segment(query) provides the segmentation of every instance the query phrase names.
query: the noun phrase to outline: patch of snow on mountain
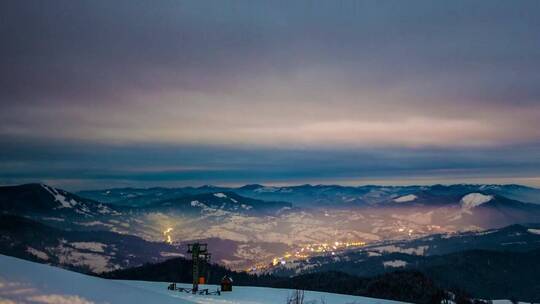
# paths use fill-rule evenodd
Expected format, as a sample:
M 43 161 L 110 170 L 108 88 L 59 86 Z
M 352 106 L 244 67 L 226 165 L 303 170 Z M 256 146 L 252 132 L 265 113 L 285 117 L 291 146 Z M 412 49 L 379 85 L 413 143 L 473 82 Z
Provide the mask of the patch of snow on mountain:
M 528 229 L 527 231 L 530 233 L 540 235 L 540 229 Z
M 59 263 L 64 265 L 79 266 L 87 267 L 96 272 L 99 273 L 107 271 L 115 270 L 119 267 L 110 263 L 110 257 L 96 253 L 80 252 L 75 248 L 67 247 L 68 243 L 62 240 L 61 244 L 56 247 L 48 247 L 46 248 L 49 253 L 58 258 Z
M 106 206 L 100 203 L 97 207 L 98 207 L 98 209 L 97 211 L 102 214 L 111 214 L 116 215 L 120 214 L 118 213 Z
M 381 253 L 403 253 L 413 255 L 424 255 L 426 251 L 430 248 L 426 245 L 415 247 L 403 248 L 398 246 L 392 245 L 387 245 L 385 246 L 374 247 L 370 249 L 372 250 Z
M 471 193 L 466 195 L 461 199 L 461 205 L 463 209 L 468 210 L 474 208 L 490 201 L 494 198 L 490 195 L 486 195 L 479 193 Z
M 44 185 L 41 186 L 52 195 L 56 201 L 60 203 L 60 206 L 57 208 L 71 208 L 77 204 L 77 202 L 76 201 L 72 199 L 68 201 L 66 197 L 58 192 L 55 188 Z
M 387 267 L 395 267 L 393 268 L 405 267 L 407 264 L 407 262 L 402 260 L 390 260 L 392 261 L 387 261 L 383 262 L 383 266 L 386 268 Z
M 49 258 L 49 256 L 44 252 L 28 246 L 26 251 L 31 254 L 42 260 L 48 260 Z
M 261 187 L 254 190 L 254 192 L 262 193 L 267 192 L 275 192 L 279 190 L 279 188 L 267 186 L 263 187 Z
M 246 210 L 248 210 L 252 209 L 252 206 L 247 205 L 243 204 L 241 204 L 241 207 Z
M 199 207 L 203 208 L 207 206 L 205 205 L 204 204 L 199 202 L 200 201 L 194 200 L 196 201 L 191 201 L 191 203 L 190 203 L 192 207 Z
M 407 195 L 403 196 L 394 199 L 394 202 L 399 203 L 408 202 L 413 201 L 417 199 L 417 196 L 412 194 Z
M 480 236 L 491 234 L 500 231 L 496 229 L 492 229 L 494 230 L 488 230 L 476 232 L 475 235 Z
M 42 217 L 42 220 L 51 221 L 64 222 L 65 220 L 64 218 L 52 217 Z
M 279 209 L 276 213 L 278 214 L 285 211 L 293 209 L 290 207 L 283 207 Z
M 496 304 L 511 304 L 516 303 L 516 302 L 514 302 L 510 300 L 503 299 L 500 299 L 496 300 L 492 300 L 491 303 Z M 518 301 L 520 302 L 517 302 L 519 304 L 525 304 L 528 302 L 524 302 Z
M 215 193 L 213 194 L 215 197 L 222 198 L 227 198 L 227 196 L 223 193 Z
M 94 242 L 74 242 L 70 244 L 75 248 L 92 251 L 92 252 L 96 252 L 103 253 L 105 247 L 106 249 L 107 245 L 102 243 Z
M 453 216 L 449 217 L 449 221 L 456 221 L 461 219 L 462 217 L 462 213 L 461 211 L 456 213 Z
M 107 227 L 112 227 L 113 225 L 99 221 L 92 221 L 90 222 L 74 222 L 75 224 L 88 227 L 93 226 L 99 226 L 101 225 Z
M 201 213 L 204 214 L 204 217 L 212 216 L 219 217 L 224 216 L 229 214 L 229 212 L 221 209 L 218 209 L 212 208 L 203 203 L 200 202 L 196 200 L 195 201 L 191 201 L 191 206 L 201 208 Z
M 160 252 L 160 255 L 163 257 L 185 257 L 185 255 L 181 253 L 175 252 Z

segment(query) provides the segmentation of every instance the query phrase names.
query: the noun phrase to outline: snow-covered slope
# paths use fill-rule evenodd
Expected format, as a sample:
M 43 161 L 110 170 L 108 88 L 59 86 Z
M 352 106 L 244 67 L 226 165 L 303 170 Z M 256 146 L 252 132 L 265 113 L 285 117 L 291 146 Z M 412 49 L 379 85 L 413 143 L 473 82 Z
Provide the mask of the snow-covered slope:
M 233 287 L 233 292 L 228 293 L 224 293 L 220 296 L 204 296 L 168 291 L 165 287 L 166 283 L 154 282 L 128 281 L 123 281 L 124 283 L 137 288 L 170 296 L 178 296 L 183 299 L 191 301 L 194 303 L 215 304 L 222 303 L 253 304 L 285 304 L 288 296 L 294 291 L 287 289 L 256 287 Z M 378 304 L 405 303 L 394 301 L 354 296 L 326 293 L 322 292 L 306 291 L 304 299 L 305 303 L 320 304 L 322 299 L 325 303 L 340 304 Z M 205 286 L 202 288 L 209 288 L 209 290 L 216 290 L 217 286 Z M 177 286 L 190 288 L 190 284 L 177 284 Z
M 6 256 L 0 254 L 0 303 L 56 303 L 60 304 L 67 303 L 79 304 L 110 303 L 177 303 L 182 304 L 193 302 L 180 300 L 173 297 L 128 285 L 122 282 L 97 278 L 53 267 Z
M 220 296 L 210 296 L 194 295 L 166 290 L 168 283 L 132 281 L 119 281 L 102 279 L 68 271 L 50 266 L 31 262 L 11 257 L 0 255 L 0 303 L 58 303 L 89 304 L 108 303 L 112 304 L 119 303 L 158 303 L 162 304 L 173 303 L 177 304 L 198 303 L 277 304 L 286 302 L 287 296 L 293 291 L 285 289 L 280 289 L 253 287 L 233 287 L 233 292 L 224 293 Z M 317 304 L 323 299 L 328 303 L 336 304 L 357 303 L 355 304 L 395 303 L 399 302 L 361 297 L 317 292 L 305 292 L 305 302 Z M 210 290 L 215 290 L 217 286 L 208 286 Z

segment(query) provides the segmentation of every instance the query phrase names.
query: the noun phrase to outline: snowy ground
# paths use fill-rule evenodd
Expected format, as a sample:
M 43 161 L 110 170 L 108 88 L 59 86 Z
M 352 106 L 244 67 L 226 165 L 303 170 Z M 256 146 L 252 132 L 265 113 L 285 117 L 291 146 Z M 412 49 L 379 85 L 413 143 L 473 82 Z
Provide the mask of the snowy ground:
M 179 293 L 180 297 L 194 303 L 223 304 L 235 303 L 244 304 L 285 304 L 287 298 L 292 292 L 292 290 L 286 289 L 282 289 L 255 287 L 237 287 L 233 287 L 233 292 L 222 293 L 222 296 L 207 296 L 193 295 L 185 293 Z M 326 303 L 331 304 L 372 304 L 379 303 L 383 304 L 398 303 L 404 303 L 401 302 L 345 295 L 333 294 L 329 293 L 305 291 L 305 303 L 314 304 Z M 179 292 L 170 292 L 164 288 L 164 283 L 160 283 L 135 281 L 123 281 L 125 284 L 146 290 L 170 296 L 177 294 Z M 210 291 L 216 290 L 218 286 L 204 286 L 203 288 L 209 288 Z M 191 287 L 187 284 L 176 284 L 180 287 Z
M 64 270 L 59 268 L 27 261 L 11 257 L 0 255 L 0 304 L 31 303 L 79 304 L 124 303 L 155 303 L 166 304 L 170 303 L 181 304 L 193 303 L 216 304 L 277 304 L 284 303 L 291 290 L 253 287 L 233 287 L 233 292 L 224 293 L 220 296 L 202 296 L 170 291 L 166 289 L 167 283 L 132 281 L 118 281 L 102 279 Z M 322 299 L 329 304 L 351 304 L 400 303 L 398 302 L 361 297 L 315 292 L 305 292 L 305 304 L 320 304 Z M 209 286 L 210 290 L 215 290 L 217 286 Z

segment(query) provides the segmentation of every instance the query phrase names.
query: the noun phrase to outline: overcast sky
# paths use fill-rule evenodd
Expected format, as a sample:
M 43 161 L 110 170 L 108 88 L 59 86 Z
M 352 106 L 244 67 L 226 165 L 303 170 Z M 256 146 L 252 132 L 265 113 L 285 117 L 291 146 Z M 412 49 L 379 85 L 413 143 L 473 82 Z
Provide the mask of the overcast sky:
M 133 186 L 265 183 L 420 184 L 466 182 L 519 183 L 540 186 L 540 1 L 114 1 L 13 1 L 0 2 L 0 184 L 42 181 L 69 189 Z

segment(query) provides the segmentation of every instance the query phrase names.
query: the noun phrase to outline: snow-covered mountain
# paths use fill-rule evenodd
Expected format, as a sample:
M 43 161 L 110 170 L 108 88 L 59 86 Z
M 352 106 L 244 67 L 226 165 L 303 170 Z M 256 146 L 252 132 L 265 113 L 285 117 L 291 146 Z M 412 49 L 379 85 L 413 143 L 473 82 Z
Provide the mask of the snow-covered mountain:
M 219 254 L 215 255 L 216 262 L 235 269 L 244 269 L 257 265 L 263 266 L 273 262 L 274 258 L 297 252 L 303 247 L 321 244 L 359 244 L 376 242 L 391 239 L 408 239 L 438 233 L 499 228 L 507 225 L 540 221 L 540 205 L 525 203 L 505 197 L 494 192 L 522 191 L 517 189 L 533 189 L 519 186 L 487 186 L 475 185 L 390 187 L 372 186 L 354 187 L 311 185 L 288 187 L 271 187 L 252 185 L 236 188 L 206 187 L 170 189 L 165 188 L 135 189 L 126 188 L 97 191 L 97 197 L 114 196 L 121 200 L 110 199 L 108 205 L 90 198 L 85 198 L 41 184 L 32 184 L 12 187 L 0 187 L 0 201 L 2 205 L 2 213 L 26 217 L 58 229 L 77 231 L 105 231 L 134 236 L 153 242 L 169 242 L 177 245 L 196 240 L 207 240 Z M 137 199 L 136 203 L 125 202 L 126 198 Z M 312 206 L 307 205 L 308 200 L 315 202 Z
M 98 304 L 106 303 L 115 304 L 156 303 L 165 304 L 169 303 L 179 304 L 202 303 L 271 304 L 286 303 L 287 296 L 291 294 L 293 290 L 272 288 L 250 287 L 234 287 L 232 292 L 209 296 L 188 294 L 167 290 L 168 282 L 119 281 L 104 279 L 80 274 L 49 266 L 0 255 L 0 303 L 49 303 Z M 362 297 L 319 292 L 305 291 L 305 303 L 321 303 L 344 304 L 348 303 L 371 304 L 399 303 L 401 302 Z M 218 286 L 207 286 L 210 290 L 215 290 Z M 188 287 L 187 283 L 179 286 Z
M 326 206 L 338 207 L 342 205 L 348 206 L 353 205 L 371 205 L 396 200 L 412 201 L 423 198 L 425 203 L 436 204 L 445 200 L 458 198 L 470 193 L 483 193 L 489 195 L 497 195 L 520 201 L 532 203 L 540 203 L 540 190 L 533 188 L 517 185 L 482 185 L 458 184 L 456 185 L 410 186 L 380 186 L 372 185 L 353 187 L 355 186 L 327 185 L 308 185 L 277 187 L 271 187 L 260 185 L 249 185 L 229 190 L 245 196 L 266 200 L 268 199 L 293 202 L 297 206 L 309 207 Z

